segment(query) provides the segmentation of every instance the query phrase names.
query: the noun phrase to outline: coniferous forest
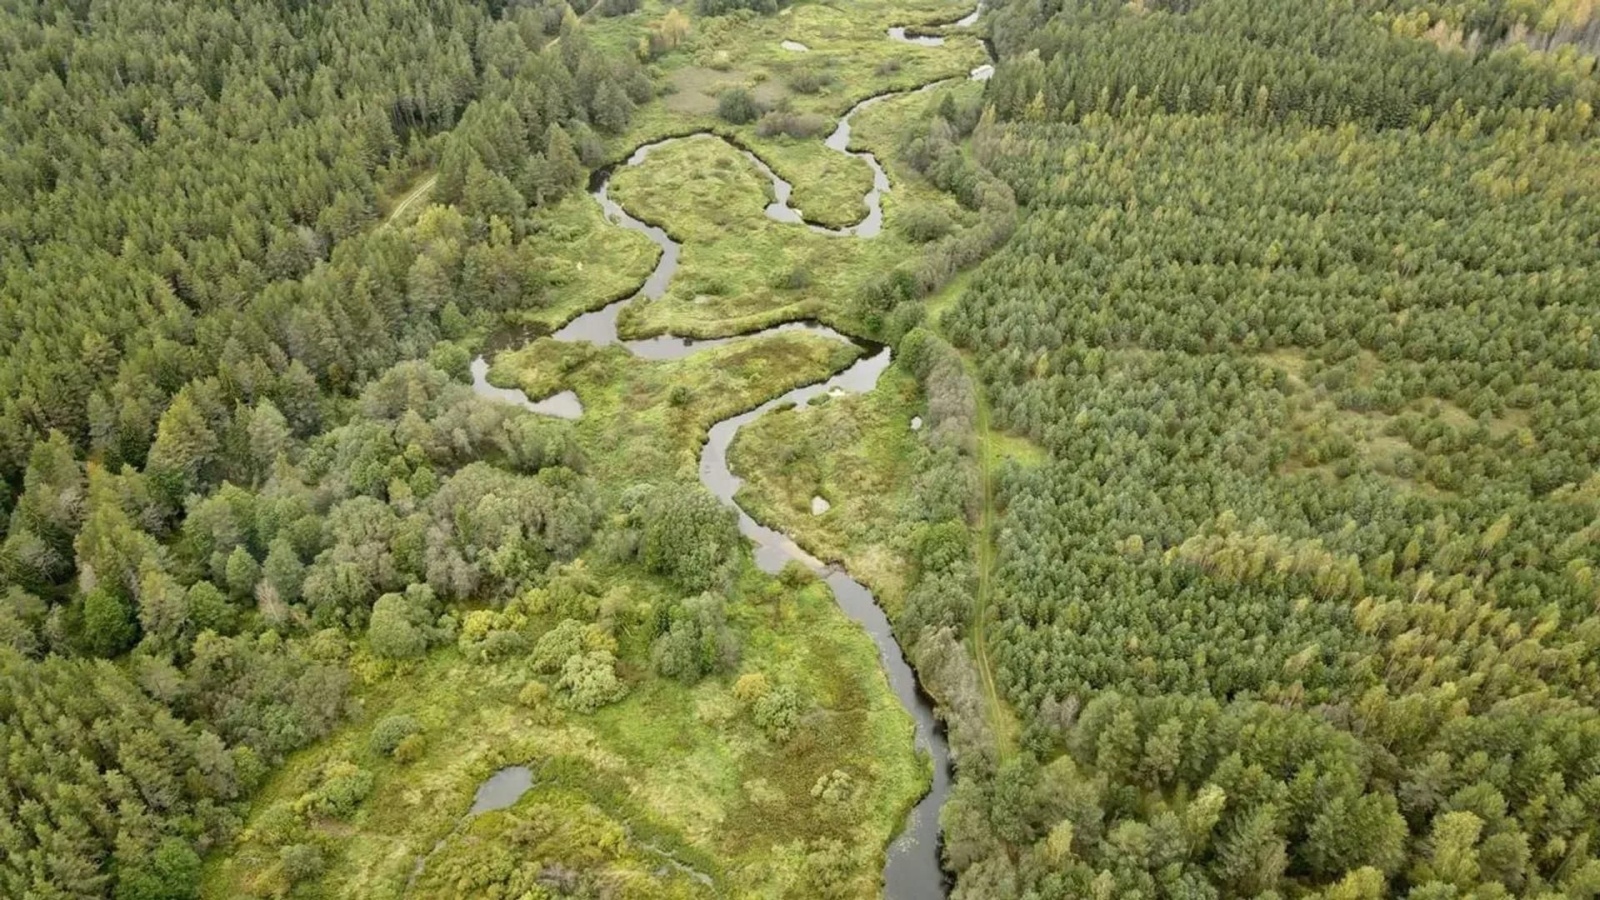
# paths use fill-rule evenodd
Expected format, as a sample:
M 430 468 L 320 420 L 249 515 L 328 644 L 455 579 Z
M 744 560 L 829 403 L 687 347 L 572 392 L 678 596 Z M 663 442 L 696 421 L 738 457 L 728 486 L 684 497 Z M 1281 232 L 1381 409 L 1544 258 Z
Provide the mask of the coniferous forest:
M 594 523 L 591 492 L 538 421 L 515 421 L 413 363 L 473 312 L 519 295 L 538 278 L 513 245 L 524 210 L 575 188 L 583 175 L 574 147 L 627 123 L 639 74 L 632 58 L 611 59 L 574 38 L 556 55 L 537 52 L 559 28 L 561 11 L 524 6 L 501 18 L 487 5 L 436 3 L 243 4 L 160 2 L 10 4 L 3 16 L 0 267 L 0 498 L 7 522 L 0 555 L 3 735 L 0 894 L 9 897 L 190 896 L 202 853 L 239 829 L 242 803 L 286 754 L 324 736 L 345 716 L 350 674 L 312 629 L 379 630 L 383 604 L 401 612 L 393 653 L 420 653 L 439 602 L 504 589 L 519 569 L 571 555 Z M 442 195 L 461 206 L 410 237 L 376 228 L 381 204 L 438 157 Z M 473 558 L 493 545 L 535 553 L 485 582 Z M 492 495 L 517 511 L 475 523 L 471 506 Z M 496 470 L 467 462 L 491 455 L 506 463 Z
M 1599 891 L 1600 716 L 1595 695 L 1600 592 L 1594 569 L 1600 522 L 1599 171 L 1593 45 L 1524 37 L 1575 12 L 1507 4 L 1199 2 L 1007 4 L 993 14 L 1002 57 L 971 152 L 1009 183 L 1026 209 L 1013 238 L 984 264 L 942 323 L 975 360 L 998 427 L 1037 442 L 1047 461 L 1000 470 L 995 601 L 988 629 L 995 676 L 1024 724 L 1018 752 L 955 804 L 946 839 L 962 896 L 1590 897 Z
M 1600 898 L 1600 10 L 1575 0 L 992 0 L 891 0 L 792 3 L 640 0 L 41 1 L 0 6 L 0 898 L 389 897 L 919 897 L 929 890 L 963 900 Z M 931 882 L 895 881 L 901 836 L 916 804 L 938 824 Z M 879 661 L 898 644 L 945 726 L 934 742 Z M 889 615 L 890 636 L 834 605 L 844 572 Z M 787 567 L 765 565 L 754 521 L 794 539 Z M 704 455 L 719 439 L 738 483 L 721 492 Z M 531 783 L 502 803 L 486 791 L 508 772 Z

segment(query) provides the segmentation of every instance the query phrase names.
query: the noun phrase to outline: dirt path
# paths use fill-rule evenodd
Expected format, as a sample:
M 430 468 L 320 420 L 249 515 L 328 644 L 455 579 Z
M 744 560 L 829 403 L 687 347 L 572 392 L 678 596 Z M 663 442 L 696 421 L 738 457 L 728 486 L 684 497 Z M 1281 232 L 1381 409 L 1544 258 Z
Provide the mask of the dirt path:
M 1018 723 L 1001 696 L 994 677 L 986 631 L 992 598 L 995 514 L 992 481 L 994 461 L 988 403 L 971 361 L 963 355 L 968 374 L 974 384 L 978 456 L 982 501 L 977 534 L 978 591 L 975 600 L 970 631 L 974 659 L 978 667 L 987 699 L 989 723 L 1001 758 L 1007 758 L 1015 752 L 1018 736 Z
M 385 222 L 384 227 L 392 226 L 398 218 L 402 215 L 417 201 L 427 194 L 437 182 L 438 177 L 436 174 L 427 178 L 400 201 L 393 210 Z
M 992 603 L 996 513 L 994 504 L 993 475 L 996 459 L 988 402 L 972 356 L 966 351 L 959 351 L 966 372 L 973 385 L 975 404 L 975 431 L 982 503 L 975 536 L 977 547 L 978 586 L 968 630 L 973 658 L 978 670 L 986 698 L 987 716 L 1001 759 L 1007 758 L 1015 753 L 1019 740 L 1020 726 L 1016 717 L 1001 695 L 993 671 L 986 631 Z M 931 302 L 929 312 L 934 328 L 943 334 L 939 319 L 965 288 L 967 277 L 960 276 Z

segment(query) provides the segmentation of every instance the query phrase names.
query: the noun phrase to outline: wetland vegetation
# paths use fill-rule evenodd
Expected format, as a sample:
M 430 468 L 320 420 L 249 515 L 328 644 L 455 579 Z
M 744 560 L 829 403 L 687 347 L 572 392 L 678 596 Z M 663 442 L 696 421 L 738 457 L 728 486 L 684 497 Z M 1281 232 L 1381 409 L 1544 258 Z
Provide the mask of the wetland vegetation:
M 775 3 L 771 0 L 203 5 L 49 1 L 0 11 L 0 540 L 0 896 L 23 898 L 866 897 L 1046 900 L 1082 897 L 1556 898 L 1600 896 L 1596 540 L 1600 536 L 1599 127 L 1593 10 L 1577 3 L 1225 0 Z

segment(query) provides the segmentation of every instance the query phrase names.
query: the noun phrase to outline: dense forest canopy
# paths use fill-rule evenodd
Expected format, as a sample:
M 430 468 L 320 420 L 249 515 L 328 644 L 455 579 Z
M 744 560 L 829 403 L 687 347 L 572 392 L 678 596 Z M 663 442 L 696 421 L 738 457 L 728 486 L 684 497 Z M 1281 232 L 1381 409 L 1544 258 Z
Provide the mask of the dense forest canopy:
M 1545 21 L 1522 5 L 1202 1 L 1190 3 L 1007 3 L 993 15 L 1002 63 L 971 149 L 1025 204 L 1016 235 L 982 267 L 943 325 L 973 355 L 999 424 L 1042 445 L 1049 461 L 1002 478 L 996 622 L 990 629 L 998 681 L 1026 723 L 1022 754 L 954 800 L 946 821 L 959 896 L 1593 896 L 1600 888 L 1596 638 L 1600 638 L 1595 548 L 1600 537 L 1600 247 L 1600 153 L 1592 118 L 1595 61 L 1566 45 L 1532 52 L 1512 32 L 1581 33 L 1589 13 L 1565 10 Z M 1480 34 L 1469 48 L 1423 34 L 1438 21 Z
M 268 398 L 301 416 L 291 422 L 301 435 L 309 433 L 317 388 L 343 390 L 401 359 L 422 355 L 440 334 L 439 312 L 451 300 L 463 311 L 532 299 L 539 283 L 513 247 L 527 203 L 555 199 L 582 179 L 578 153 L 597 154 L 593 130 L 618 131 L 650 90 L 632 56 L 603 57 L 580 36 L 554 44 L 563 11 L 521 4 L 497 20 L 481 5 L 446 3 L 249 4 L 226 8 L 159 2 L 124 4 L 24 4 L 8 8 L 0 34 L 6 66 L 0 76 L 0 206 L 0 350 L 0 480 L 15 491 L 33 443 L 56 430 L 111 465 L 142 464 L 168 400 L 187 384 L 215 379 L 224 404 Z M 397 195 L 434 157 L 441 160 L 439 200 L 459 203 L 477 222 L 451 254 L 418 264 L 419 250 L 392 232 L 375 232 L 381 196 Z M 486 227 L 496 214 L 510 227 L 509 240 Z
M 409 659 L 454 636 L 440 611 L 456 599 L 496 602 L 577 553 L 598 521 L 595 488 L 562 426 L 479 400 L 451 377 L 466 370 L 463 336 L 479 315 L 540 303 L 544 279 L 523 241 L 529 209 L 574 190 L 598 152 L 597 134 L 619 131 L 648 91 L 633 56 L 602 54 L 577 33 L 559 41 L 567 6 L 436 3 L 9 3 L 0 24 L 0 442 L 0 811 L 0 895 L 192 897 L 201 854 L 238 830 L 241 801 L 286 754 L 327 734 L 346 714 L 349 642 L 365 637 L 377 658 Z M 380 211 L 437 161 L 439 200 L 411 228 L 381 228 Z
M 1022 114 L 1034 102 L 1069 119 L 1141 100 L 1171 112 L 1224 112 L 1261 121 L 1293 117 L 1326 128 L 1346 122 L 1388 128 L 1422 125 L 1452 112 L 1495 124 L 1514 111 L 1552 109 L 1559 127 L 1585 128 L 1590 120 L 1596 90 L 1592 58 L 1569 59 L 1515 52 L 1473 54 L 1441 50 L 1432 43 L 1386 29 L 1344 2 L 1279 3 L 1274 0 L 1205 0 L 1199 3 L 1160 4 L 1136 14 L 1122 4 L 1107 2 L 1069 3 L 1043 22 L 1000 14 L 994 27 L 999 45 L 1019 57 L 997 73 L 994 99 L 1002 114 Z

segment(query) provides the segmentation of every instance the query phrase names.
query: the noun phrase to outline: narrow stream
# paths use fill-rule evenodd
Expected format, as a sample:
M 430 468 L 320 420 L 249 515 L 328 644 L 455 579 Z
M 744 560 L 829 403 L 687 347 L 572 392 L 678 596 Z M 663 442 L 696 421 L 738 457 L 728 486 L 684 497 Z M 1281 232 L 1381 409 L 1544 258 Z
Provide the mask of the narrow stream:
M 934 47 L 943 46 L 947 40 L 940 35 L 920 33 L 920 29 L 935 28 L 945 25 L 961 29 L 969 28 L 977 22 L 985 7 L 981 1 L 971 12 L 960 18 L 948 23 L 930 23 L 919 26 L 892 26 L 886 31 L 891 40 L 919 46 Z
M 784 534 L 757 523 L 734 499 L 742 482 L 728 467 L 727 453 L 740 428 L 785 403 L 803 405 L 825 393 L 860 393 L 872 390 L 891 361 L 891 348 L 874 346 L 870 353 L 825 381 L 797 388 L 711 427 L 699 461 L 699 479 L 717 498 L 737 511 L 739 529 L 755 544 L 755 561 L 763 571 L 774 573 L 796 560 L 824 578 L 844 613 L 862 626 L 875 643 L 891 689 L 914 721 L 916 746 L 929 755 L 934 773 L 930 789 L 908 814 L 904 828 L 887 849 L 884 896 L 898 900 L 922 900 L 946 896 L 947 884 L 940 860 L 938 815 L 951 787 L 950 753 L 930 699 L 922 692 L 883 611 L 869 591 L 839 567 L 820 563 Z M 645 235 L 662 250 L 657 265 L 638 292 L 601 309 L 578 316 L 551 336 L 558 341 L 586 341 L 599 345 L 619 344 L 638 357 L 655 360 L 671 359 L 754 335 L 696 341 L 670 335 L 623 341 L 616 327 L 622 308 L 638 299 L 657 300 L 664 296 L 679 263 L 681 246 L 661 227 L 637 219 L 609 196 L 610 170 L 600 170 L 591 182 L 591 193 L 611 223 Z M 882 196 L 890 187 L 887 174 L 873 153 L 850 150 L 851 117 L 862 109 L 908 91 L 865 99 L 846 112 L 825 144 L 829 149 L 861 158 L 872 169 L 873 185 L 863 199 L 869 212 L 856 225 L 832 230 L 809 222 L 789 202 L 793 187 L 755 154 L 740 148 L 771 183 L 774 200 L 765 208 L 768 218 L 839 236 L 870 238 L 880 235 L 883 221 Z M 473 361 L 474 389 L 483 396 L 524 406 L 537 412 L 573 418 L 582 414 L 581 402 L 569 391 L 535 402 L 520 391 L 493 387 L 485 378 L 489 363 L 481 356 Z M 764 330 L 756 335 L 801 330 L 843 341 L 854 340 L 824 325 L 796 322 Z M 637 166 L 656 148 L 677 140 L 712 139 L 710 134 L 665 139 L 638 147 L 622 165 Z M 904 27 L 889 29 L 892 39 L 928 46 L 943 44 L 945 38 L 908 36 Z M 982 12 L 982 5 L 953 25 L 970 27 Z M 994 69 L 988 64 L 972 71 L 972 80 L 986 80 Z M 924 92 L 944 83 L 943 79 L 915 90 Z
M 950 788 L 949 750 L 931 703 L 919 687 L 914 674 L 894 636 L 886 615 L 868 590 L 839 567 L 823 565 L 785 535 L 755 521 L 734 499 L 742 481 L 728 467 L 727 453 L 740 428 L 773 409 L 789 403 L 803 405 L 818 396 L 838 390 L 857 394 L 871 390 L 891 362 L 891 351 L 886 346 L 824 382 L 794 389 L 749 411 L 713 425 L 701 455 L 698 477 L 713 494 L 737 511 L 740 531 L 754 542 L 756 563 L 764 572 L 775 573 L 794 559 L 825 578 L 842 610 L 865 629 L 876 645 L 889 685 L 914 722 L 917 747 L 930 755 L 934 777 L 929 791 L 909 813 L 903 830 L 889 847 L 884 874 L 885 897 L 906 899 L 944 897 L 946 882 L 939 855 L 939 813 Z
M 477 395 L 487 399 L 519 406 L 536 413 L 566 419 L 576 419 L 582 417 L 583 407 L 575 392 L 568 390 L 560 392 L 538 401 L 531 400 L 526 393 L 518 389 L 497 387 L 487 381 L 489 364 L 485 356 L 480 355 L 471 362 L 472 388 Z

